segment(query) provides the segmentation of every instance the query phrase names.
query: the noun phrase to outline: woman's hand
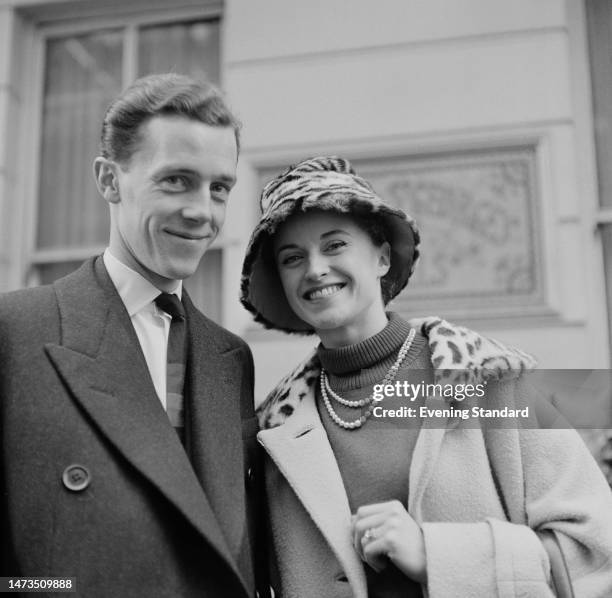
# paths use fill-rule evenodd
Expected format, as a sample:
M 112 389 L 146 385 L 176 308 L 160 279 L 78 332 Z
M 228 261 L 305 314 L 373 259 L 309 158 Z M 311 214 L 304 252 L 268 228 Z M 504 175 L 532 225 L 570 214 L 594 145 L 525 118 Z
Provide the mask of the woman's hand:
M 399 501 L 394 500 L 388 502 L 372 504 L 360 507 L 352 518 L 353 534 L 353 543 L 355 548 L 365 562 L 378 572 L 386 566 L 389 560 L 406 575 L 417 582 L 426 583 L 426 560 L 424 539 L 421 529 Z

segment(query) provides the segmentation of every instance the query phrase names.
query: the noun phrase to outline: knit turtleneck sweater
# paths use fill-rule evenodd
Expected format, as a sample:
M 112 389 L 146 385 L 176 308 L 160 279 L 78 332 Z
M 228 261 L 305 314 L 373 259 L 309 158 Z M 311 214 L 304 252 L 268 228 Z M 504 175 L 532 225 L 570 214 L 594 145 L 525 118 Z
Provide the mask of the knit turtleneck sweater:
M 371 416 L 360 429 L 346 430 L 333 422 L 322 400 L 320 390 L 317 386 L 317 408 L 337 460 L 352 511 L 363 505 L 388 501 L 395 499 L 407 506 L 409 472 L 412 455 L 421 423 L 417 420 L 378 420 Z M 371 395 L 373 385 L 381 382 L 397 358 L 400 348 L 410 332 L 410 325 L 396 314 L 390 312 L 388 324 L 381 332 L 357 344 L 331 349 L 320 346 L 317 351 L 322 367 L 327 373 L 331 388 L 343 398 L 350 400 L 362 399 Z M 421 597 L 420 586 L 410 580 L 391 564 L 379 574 L 366 565 L 369 597 L 376 598 Z M 430 381 L 432 374 L 430 354 L 426 338 L 417 333 L 395 379 L 399 381 L 408 380 L 412 382 Z M 361 410 L 343 406 L 331 399 L 333 408 L 342 419 L 351 421 L 361 416 Z M 415 406 L 418 402 L 410 403 L 408 399 L 394 399 L 391 406 L 410 405 Z M 384 406 L 391 402 L 385 399 L 379 405 Z

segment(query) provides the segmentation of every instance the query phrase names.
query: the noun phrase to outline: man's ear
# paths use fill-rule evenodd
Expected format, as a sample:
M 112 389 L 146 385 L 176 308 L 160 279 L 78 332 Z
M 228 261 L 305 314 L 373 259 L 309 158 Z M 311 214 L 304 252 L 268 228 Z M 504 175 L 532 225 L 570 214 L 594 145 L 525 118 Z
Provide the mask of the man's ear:
M 119 166 L 113 161 L 100 156 L 94 160 L 93 166 L 95 179 L 98 190 L 105 200 L 110 203 L 118 203 L 120 200 L 120 195 L 118 173 Z
M 390 268 L 391 264 L 391 248 L 389 243 L 386 241 L 380 246 L 379 261 L 379 272 L 381 278 L 387 274 Z

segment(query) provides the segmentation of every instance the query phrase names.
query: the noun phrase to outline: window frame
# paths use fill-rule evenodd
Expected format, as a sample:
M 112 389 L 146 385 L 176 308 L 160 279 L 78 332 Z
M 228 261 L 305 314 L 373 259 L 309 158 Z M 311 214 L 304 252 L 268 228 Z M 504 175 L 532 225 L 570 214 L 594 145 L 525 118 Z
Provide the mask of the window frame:
M 21 277 L 23 284 L 28 287 L 40 284 L 38 266 L 84 260 L 93 255 L 102 253 L 107 245 L 70 246 L 41 249 L 37 248 L 37 234 L 39 219 L 39 196 L 41 169 L 42 128 L 46 50 L 48 40 L 75 35 L 82 35 L 106 29 L 123 29 L 123 51 L 122 84 L 124 88 L 136 78 L 138 46 L 137 29 L 144 26 L 169 25 L 194 20 L 204 20 L 223 19 L 222 4 L 215 2 L 207 4 L 178 6 L 170 8 L 154 7 L 148 10 L 135 3 L 128 7 L 112 14 L 83 14 L 82 7 L 76 6 L 54 13 L 52 21 L 35 23 L 30 75 L 25 88 L 31 91 L 25 99 L 23 131 L 30 131 L 26 136 L 26 148 L 29 176 L 24 172 L 23 190 L 25 216 L 23 222 L 27 224 L 23 234 Z M 224 250 L 230 245 L 235 245 L 235 240 L 229 239 L 221 232 L 208 251 L 220 250 L 222 264 L 224 259 Z M 220 69 L 220 86 L 223 82 L 223 69 Z M 112 7 L 103 9 L 110 12 Z
M 612 8 L 601 0 L 584 0 L 581 6 L 583 10 L 582 16 L 583 20 L 584 49 L 588 65 L 585 80 L 589 89 L 590 109 L 590 121 L 592 129 L 593 141 L 592 147 L 597 200 L 594 212 L 594 226 L 600 250 L 603 276 L 603 292 L 607 302 L 607 319 L 609 344 L 612 351 L 612 275 L 609 270 L 612 249 L 609 245 L 612 232 L 612 178 L 605 174 L 607 165 L 604 158 L 609 157 L 611 149 L 609 140 L 600 137 L 597 128 L 598 120 L 606 119 L 612 128 L 612 110 L 604 111 L 601 108 L 606 99 L 604 89 L 610 77 L 599 62 L 603 43 L 612 48 L 612 33 L 609 28 L 596 29 L 596 24 L 601 24 L 602 14 L 607 20 L 607 25 L 612 25 Z M 604 41 L 596 39 L 597 34 L 606 36 Z

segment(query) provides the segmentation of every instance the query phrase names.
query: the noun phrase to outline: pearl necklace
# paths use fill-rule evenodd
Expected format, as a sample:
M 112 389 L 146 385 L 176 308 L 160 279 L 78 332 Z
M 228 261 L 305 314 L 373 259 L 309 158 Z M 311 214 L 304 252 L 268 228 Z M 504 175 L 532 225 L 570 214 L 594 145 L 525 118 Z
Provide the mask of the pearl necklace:
M 326 371 L 322 367 L 320 378 L 320 384 L 321 394 L 326 408 L 333 422 L 345 429 L 349 430 L 359 428 L 363 425 L 372 414 L 374 407 L 373 392 L 368 398 L 352 401 L 348 400 L 341 397 L 331 389 Z M 411 346 L 417 331 L 412 328 L 400 349 L 396 360 L 384 377 L 382 383 L 383 385 L 390 384 L 395 378 Z M 368 406 L 367 410 L 357 419 L 350 421 L 343 420 L 336 412 L 332 406 L 330 396 L 339 403 L 350 408 L 356 408 Z

